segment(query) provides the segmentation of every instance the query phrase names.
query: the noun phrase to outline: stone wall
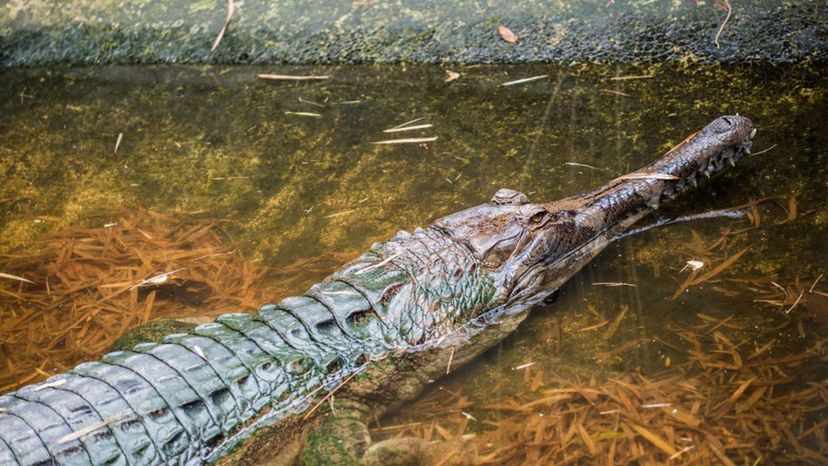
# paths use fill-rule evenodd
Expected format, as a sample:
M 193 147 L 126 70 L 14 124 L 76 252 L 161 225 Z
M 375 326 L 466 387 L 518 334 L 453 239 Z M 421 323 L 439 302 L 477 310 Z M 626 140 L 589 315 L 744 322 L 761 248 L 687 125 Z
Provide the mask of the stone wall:
M 500 63 L 668 60 L 768 63 L 812 61 L 824 62 L 828 56 L 828 1 L 732 1 L 732 12 L 719 37 L 719 47 L 713 41 L 728 12 L 707 0 L 640 1 L 568 0 L 463 0 L 441 1 L 419 0 L 287 0 L 265 1 L 236 0 L 234 18 L 216 51 L 210 50 L 227 14 L 226 0 L 10 0 L 0 5 L 0 67 L 23 66 L 141 63 L 308 64 L 386 62 L 457 63 Z M 521 40 L 516 44 L 506 43 L 497 34 L 497 25 L 507 25 Z

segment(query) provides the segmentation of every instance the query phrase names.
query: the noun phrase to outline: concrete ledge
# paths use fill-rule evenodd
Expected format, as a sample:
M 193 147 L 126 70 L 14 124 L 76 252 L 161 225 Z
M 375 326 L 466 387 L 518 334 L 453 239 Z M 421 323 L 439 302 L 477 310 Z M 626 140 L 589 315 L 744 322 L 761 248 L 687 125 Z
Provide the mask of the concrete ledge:
M 155 0 L 133 1 L 91 0 L 10 0 L 0 7 L 0 67 L 26 66 L 136 63 L 315 64 L 380 62 L 465 63 L 506 63 L 612 61 L 694 61 L 740 63 L 783 63 L 807 61 L 825 62 L 828 55 L 828 2 L 732 1 L 733 11 L 716 47 L 713 40 L 727 13 L 706 0 L 697 4 L 692 0 L 628 2 L 619 0 L 606 7 L 603 0 L 490 1 L 483 8 L 478 1 L 379 0 L 358 2 L 314 0 L 236 1 L 236 14 L 216 52 L 209 50 L 226 17 L 226 0 Z M 496 28 L 503 23 L 521 38 L 517 45 L 500 40 Z

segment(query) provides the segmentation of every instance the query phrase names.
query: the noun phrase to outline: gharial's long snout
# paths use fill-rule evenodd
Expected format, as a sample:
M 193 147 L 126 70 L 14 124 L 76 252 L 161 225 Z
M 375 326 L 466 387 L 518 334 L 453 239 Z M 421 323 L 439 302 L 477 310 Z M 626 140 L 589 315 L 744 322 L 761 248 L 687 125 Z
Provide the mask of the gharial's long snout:
M 663 200 L 673 198 L 679 193 L 691 187 L 695 187 L 701 178 L 707 178 L 727 168 L 734 166 L 738 160 L 750 153 L 755 128 L 748 118 L 736 115 L 719 117 L 701 130 L 691 135 L 670 150 L 658 160 L 648 166 L 615 179 L 600 188 L 568 199 L 579 205 L 579 213 L 586 219 L 597 214 L 604 226 L 610 228 L 617 224 L 623 224 L 626 218 L 657 208 Z
M 721 116 L 674 147 L 658 160 L 641 169 L 614 179 L 594 190 L 555 202 L 529 205 L 541 222 L 534 226 L 527 226 L 513 253 L 499 271 L 500 292 L 506 303 L 516 311 L 526 304 L 534 303 L 546 293 L 557 288 L 603 249 L 608 244 L 645 215 L 659 207 L 660 203 L 697 184 L 699 179 L 709 177 L 730 166 L 749 153 L 755 131 L 750 119 L 739 116 Z

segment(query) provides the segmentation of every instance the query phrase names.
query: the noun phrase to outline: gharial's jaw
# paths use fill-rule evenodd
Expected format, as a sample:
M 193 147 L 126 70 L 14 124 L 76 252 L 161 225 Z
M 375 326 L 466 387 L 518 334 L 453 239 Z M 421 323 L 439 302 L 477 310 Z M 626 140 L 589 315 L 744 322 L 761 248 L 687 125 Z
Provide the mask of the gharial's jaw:
M 658 208 L 661 203 L 696 185 L 700 178 L 707 178 L 731 166 L 750 152 L 752 136 L 756 133 L 749 119 L 739 116 L 725 116 L 717 119 L 673 148 L 658 160 L 646 167 L 615 179 L 592 191 L 552 203 L 532 204 L 522 194 L 509 190 L 500 190 L 491 203 L 464 211 L 436 222 L 435 226 L 445 228 L 458 241 L 465 242 L 495 277 L 504 312 L 518 312 L 539 301 L 556 289 L 594 257 L 608 244 L 646 214 Z

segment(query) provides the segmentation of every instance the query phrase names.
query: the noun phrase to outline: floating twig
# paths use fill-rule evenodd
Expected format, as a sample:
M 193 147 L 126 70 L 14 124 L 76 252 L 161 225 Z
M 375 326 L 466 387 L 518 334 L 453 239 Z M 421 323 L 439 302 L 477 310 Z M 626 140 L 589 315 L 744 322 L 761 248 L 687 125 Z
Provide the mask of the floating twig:
M 113 153 L 117 153 L 118 150 L 123 138 L 123 132 L 119 133 L 117 138 L 116 141 Z
M 607 320 L 604 321 L 597 324 L 585 327 L 578 329 L 579 332 L 584 331 L 588 331 L 595 330 L 604 326 L 608 324 L 610 322 Z
M 380 145 L 398 144 L 415 143 L 420 143 L 431 142 L 435 141 L 439 138 L 436 136 L 433 137 L 413 138 L 386 140 L 371 142 L 371 144 Z
M 292 75 L 270 74 L 257 74 L 258 78 L 266 80 L 273 80 L 296 81 L 323 80 L 331 79 L 329 75 Z
M 34 98 L 34 96 L 29 94 L 26 94 L 27 86 L 24 86 L 20 93 L 19 92 L 18 96 L 20 99 L 21 103 L 24 103 L 24 99 L 27 98 Z
M 233 0 L 227 0 L 227 13 L 225 21 L 217 36 L 211 49 L 211 52 L 215 51 L 219 45 L 230 23 L 235 10 L 235 6 Z
M 401 124 L 396 126 L 390 129 L 396 129 L 404 127 L 420 121 L 426 118 L 424 115 L 423 117 L 419 117 Z
M 180 268 L 172 271 L 153 276 L 149 278 L 142 280 L 128 289 L 131 290 L 143 286 L 147 286 L 160 285 L 168 281 L 171 276 L 177 272 L 185 270 L 185 268 Z
M 684 453 L 695 448 L 695 445 L 690 445 L 683 448 L 672 455 L 667 459 L 671 461 L 681 456 Z
M 729 20 L 731 16 L 732 10 L 729 0 L 721 0 L 723 5 L 726 7 L 727 13 L 725 18 L 720 25 L 714 39 L 714 42 L 717 48 L 720 48 L 719 39 L 722 32 Z
M 287 115 L 303 116 L 306 117 L 321 118 L 322 116 L 321 114 L 312 112 L 301 112 L 289 111 L 285 111 L 284 114 Z
M 575 162 L 564 162 L 564 165 L 579 167 L 588 168 L 588 169 L 597 170 L 601 171 L 605 169 L 586 164 Z
M 53 382 L 48 382 L 39 384 L 33 388 L 33 391 L 38 391 L 43 390 L 47 388 L 51 388 L 60 386 L 65 384 L 67 380 L 67 379 L 63 378 Z
M 628 97 L 631 97 L 631 95 L 617 90 L 609 89 L 600 89 L 599 92 L 601 92 L 611 94 Z
M 804 291 L 802 291 L 799 295 L 795 301 L 792 306 L 785 311 L 785 314 L 789 314 L 799 303 L 804 294 Z
M 652 403 L 650 404 L 644 404 L 640 405 L 640 408 L 645 409 L 652 409 L 666 407 L 672 406 L 672 403 Z
M 515 85 L 522 84 L 539 80 L 544 79 L 549 77 L 549 75 L 545 74 L 543 75 L 535 76 L 516 80 L 507 82 L 500 84 L 501 87 L 505 87 Z
M 196 345 L 194 345 L 193 348 L 193 352 L 203 359 L 207 360 L 207 357 L 203 350 L 200 346 Z
M 773 149 L 778 145 L 776 144 L 774 144 L 769 147 L 761 151 L 755 152 L 752 155 L 754 156 L 763 154 Z
M 623 81 L 628 80 L 649 79 L 655 77 L 655 75 L 653 74 L 649 74 L 647 75 L 636 75 L 618 76 L 609 78 L 610 81 Z
M 321 108 L 325 108 L 325 105 L 312 101 L 301 98 L 303 97 L 298 97 L 298 102 L 307 104 Z
M 350 209 L 348 210 L 347 210 L 331 214 L 325 216 L 325 218 L 335 218 L 341 216 L 347 215 L 351 213 L 356 212 L 357 209 Z
M 416 125 L 403 127 L 399 127 L 391 128 L 383 130 L 384 133 L 392 133 L 416 130 L 430 128 L 434 126 L 431 124 L 424 124 L 420 125 Z
M 122 413 L 101 421 L 95 422 L 69 434 L 63 436 L 56 440 L 56 444 L 61 444 L 73 441 L 85 436 L 94 431 L 124 418 L 128 417 L 131 413 Z
M 382 266 L 388 263 L 394 259 L 402 254 L 402 251 L 397 253 L 390 256 L 378 263 L 365 268 L 355 272 L 355 275 L 360 275 L 368 272 L 369 271 Z
M 6 273 L 0 272 L 0 278 L 4 278 L 8 279 L 15 280 L 32 284 L 36 284 L 35 282 L 19 276 Z
M 810 287 L 808 291 L 809 294 L 813 293 L 813 291 L 817 284 L 822 278 L 824 274 L 825 273 L 821 274 L 820 274 Z

